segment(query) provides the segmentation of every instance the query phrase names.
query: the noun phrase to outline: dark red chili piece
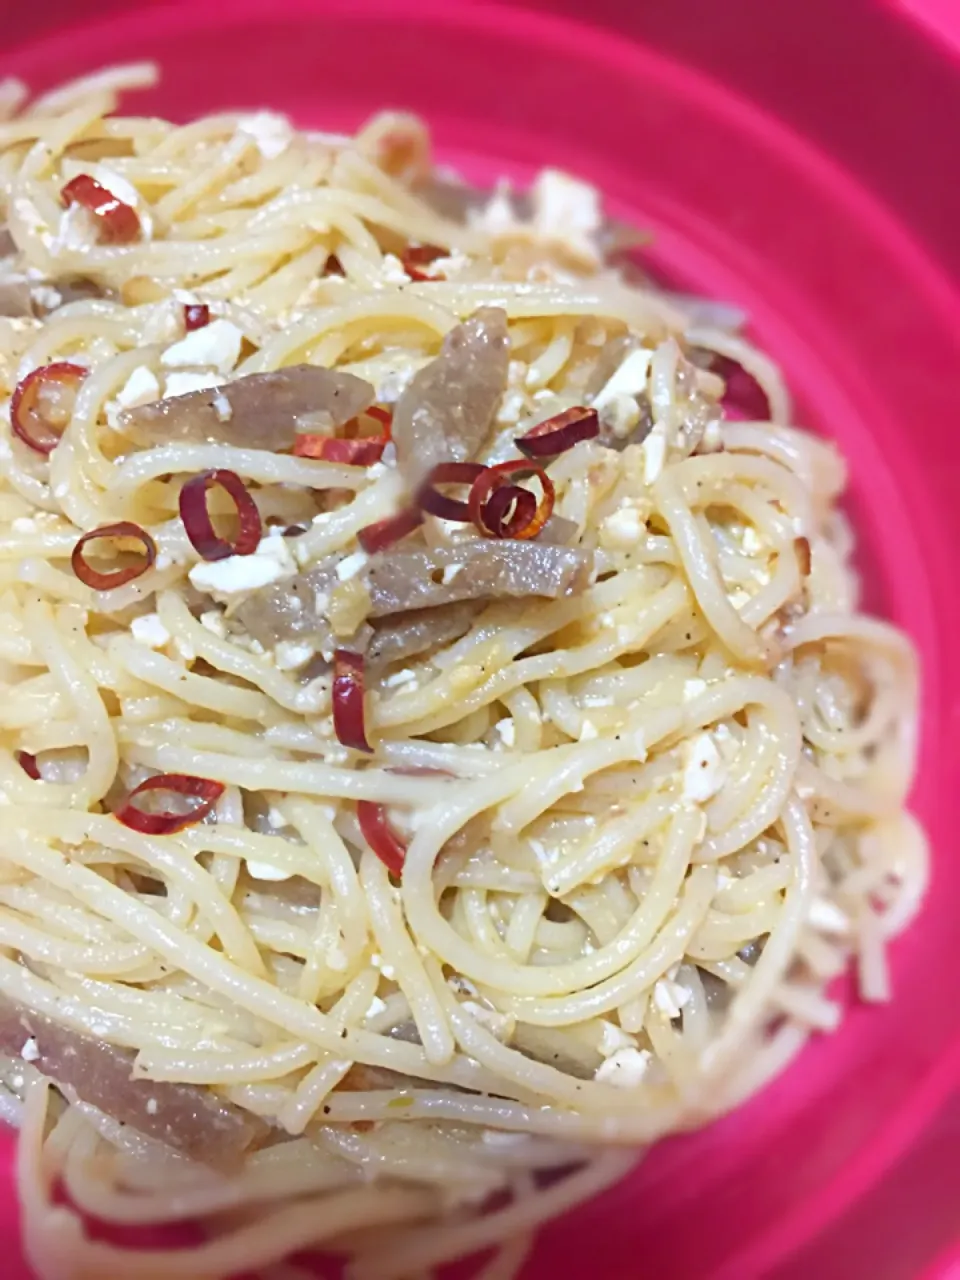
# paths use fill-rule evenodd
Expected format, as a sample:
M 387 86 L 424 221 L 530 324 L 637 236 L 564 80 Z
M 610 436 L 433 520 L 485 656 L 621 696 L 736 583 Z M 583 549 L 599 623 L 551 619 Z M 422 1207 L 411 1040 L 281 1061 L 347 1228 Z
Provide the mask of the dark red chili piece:
M 96 590 L 110 590 L 124 585 L 145 573 L 156 562 L 157 548 L 151 534 L 133 522 L 123 521 L 93 529 L 82 535 L 75 545 L 71 555 L 71 566 L 76 576 L 86 585 Z M 97 570 L 86 560 L 85 549 L 89 543 L 102 539 L 134 539 L 141 544 L 143 559 L 138 563 L 104 571 Z

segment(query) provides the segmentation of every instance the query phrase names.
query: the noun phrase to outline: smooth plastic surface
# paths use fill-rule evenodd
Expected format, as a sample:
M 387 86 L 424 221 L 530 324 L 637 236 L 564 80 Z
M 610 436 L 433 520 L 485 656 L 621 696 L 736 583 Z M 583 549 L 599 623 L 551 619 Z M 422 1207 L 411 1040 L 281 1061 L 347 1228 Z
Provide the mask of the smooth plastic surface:
M 960 816 L 960 673 L 951 642 L 960 618 L 955 552 L 960 542 L 960 441 L 957 431 L 960 305 L 948 272 L 926 256 L 912 233 L 848 168 L 729 89 L 649 46 L 538 13 L 472 4 L 242 0 L 228 8 L 197 0 L 188 9 L 149 5 L 97 25 L 75 26 L 0 61 L 39 88 L 108 62 L 153 55 L 165 70 L 164 84 L 130 103 L 132 109 L 181 118 L 217 108 L 273 106 L 306 124 L 348 129 L 378 105 L 404 106 L 423 113 L 434 127 L 440 155 L 482 180 L 502 171 L 523 177 L 545 162 L 560 164 L 600 184 L 616 212 L 654 229 L 656 265 L 680 285 L 739 302 L 751 312 L 757 335 L 782 363 L 797 394 L 800 420 L 835 437 L 851 461 L 851 511 L 860 533 L 869 604 L 909 629 L 922 650 L 925 670 L 921 775 L 914 802 L 938 850 L 928 906 L 919 924 L 893 951 L 896 999 L 882 1011 L 853 1007 L 840 1034 L 813 1044 L 793 1070 L 752 1104 L 706 1131 L 662 1144 L 628 1183 L 553 1227 L 538 1247 L 529 1278 L 589 1274 L 601 1280 L 631 1280 L 642 1272 L 664 1280 L 752 1280 L 780 1262 L 879 1178 L 960 1077 L 960 1005 L 945 995 L 940 979 L 960 958 L 954 906 L 960 883 L 952 836 Z M 874 83 L 845 86 L 849 111 L 870 112 Z M 16 1233 L 12 1195 L 0 1205 L 0 1238 Z M 877 33 L 864 18 L 861 47 L 866 59 Z M 938 121 L 912 117 L 918 138 Z M 3 1276 L 24 1280 L 10 1261 Z M 890 149 L 891 182 L 899 156 Z

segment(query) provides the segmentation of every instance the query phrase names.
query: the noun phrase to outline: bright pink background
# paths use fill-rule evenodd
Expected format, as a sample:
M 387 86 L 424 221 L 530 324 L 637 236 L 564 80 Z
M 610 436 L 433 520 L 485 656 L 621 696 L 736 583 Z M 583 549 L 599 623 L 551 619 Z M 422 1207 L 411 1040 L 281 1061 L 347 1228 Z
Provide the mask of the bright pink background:
M 803 419 L 835 436 L 854 463 L 851 505 L 862 535 L 871 602 L 911 630 L 923 650 L 926 674 L 922 771 L 916 802 L 939 850 L 930 902 L 921 924 L 895 950 L 896 1002 L 881 1012 L 854 1008 L 841 1035 L 813 1045 L 796 1068 L 755 1103 L 709 1130 L 662 1145 L 630 1184 L 553 1228 L 538 1253 L 535 1277 L 588 1272 L 606 1280 L 629 1280 L 642 1265 L 660 1280 L 749 1280 L 776 1266 L 799 1266 L 790 1256 L 880 1177 L 952 1089 L 960 1066 L 960 1008 L 941 981 L 958 957 L 955 924 L 960 871 L 953 857 L 960 775 L 960 683 L 950 641 L 959 618 L 955 563 L 960 531 L 957 407 L 960 390 L 960 188 L 951 172 L 960 110 L 960 78 L 951 57 L 899 13 L 868 0 L 807 0 L 801 7 L 767 0 L 682 0 L 634 5 L 592 0 L 589 16 L 608 31 L 580 29 L 548 15 L 477 4 L 244 1 L 221 13 L 205 2 L 177 8 L 149 4 L 0 61 L 40 86 L 107 61 L 154 54 L 168 71 L 164 87 L 136 104 L 182 117 L 213 107 L 273 105 L 310 124 L 350 125 L 379 103 L 411 106 L 431 118 L 441 151 L 481 178 L 503 168 L 521 175 L 549 160 L 583 172 L 607 189 L 615 207 L 656 230 L 658 266 L 678 281 L 743 303 L 798 391 Z M 798 1274 L 904 1277 L 943 1240 L 928 1196 L 921 1207 L 887 1200 L 898 1247 L 881 1247 L 883 1221 L 860 1222 L 833 1237 L 828 1256 L 808 1254 Z M 115 0 L 87 6 L 47 0 L 44 24 L 121 7 Z M 946 1152 L 936 1144 L 921 1157 L 924 1178 L 943 1178 Z M 23 5 L 11 19 L 26 35 L 38 19 Z M 601 1235 L 614 1261 L 598 1273 L 596 1243 Z M 582 4 L 556 0 L 538 9 L 575 13 Z

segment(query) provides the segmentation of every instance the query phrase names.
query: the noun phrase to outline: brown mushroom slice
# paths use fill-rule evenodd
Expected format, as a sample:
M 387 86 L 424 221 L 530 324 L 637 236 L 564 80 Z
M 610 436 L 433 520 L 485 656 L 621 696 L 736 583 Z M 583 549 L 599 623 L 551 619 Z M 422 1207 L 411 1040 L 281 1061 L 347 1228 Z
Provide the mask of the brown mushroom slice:
M 464 601 L 532 597 L 555 599 L 580 594 L 588 584 L 593 564 L 592 555 L 579 549 L 531 541 L 479 539 L 453 547 L 386 552 L 371 558 L 362 571 L 372 601 L 368 616 L 375 618 Z
M 119 428 L 138 443 L 146 446 L 168 443 L 231 443 L 242 447 L 281 451 L 293 447 L 299 430 L 330 433 L 368 408 L 375 398 L 372 385 L 349 373 L 301 364 L 270 372 L 246 375 L 216 388 L 191 392 L 125 410 L 119 415 Z
M 588 585 L 593 565 L 592 554 L 579 549 L 545 543 L 482 539 L 447 548 L 387 551 L 371 557 L 354 576 L 365 587 L 370 597 L 369 618 L 403 615 L 464 602 L 527 597 L 557 598 L 579 594 Z M 329 561 L 270 587 L 255 592 L 238 608 L 236 616 L 254 638 L 268 648 L 280 641 L 311 638 L 320 641 L 331 633 L 327 619 L 330 597 L 337 583 L 336 565 Z
M 376 625 L 366 653 L 368 664 L 372 666 L 382 666 L 417 656 L 458 640 L 469 631 L 475 618 L 484 606 L 482 602 L 463 601 L 394 616 L 383 620 Z
M 14 1058 L 21 1056 L 25 1044 L 30 1043 L 29 1061 L 44 1075 L 109 1116 L 195 1160 L 227 1173 L 239 1167 L 249 1147 L 268 1132 L 265 1123 L 217 1097 L 212 1091 L 193 1085 L 133 1078 L 134 1053 L 85 1036 L 0 995 L 0 1050 Z
M 0 279 L 0 317 L 11 318 L 34 317 L 31 283 L 24 277 L 11 276 L 5 279 Z
M 396 404 L 392 428 L 398 466 L 410 491 L 414 492 L 429 471 L 440 463 L 473 459 L 487 438 L 507 383 L 510 345 L 506 313 L 499 307 L 484 307 L 446 335 L 439 355 L 416 374 Z

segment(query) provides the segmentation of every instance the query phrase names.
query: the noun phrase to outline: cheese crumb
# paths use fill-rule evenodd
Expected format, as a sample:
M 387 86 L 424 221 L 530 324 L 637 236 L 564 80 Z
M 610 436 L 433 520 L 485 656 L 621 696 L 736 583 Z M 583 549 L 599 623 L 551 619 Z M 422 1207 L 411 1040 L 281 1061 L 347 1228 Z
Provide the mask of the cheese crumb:
M 40 1053 L 36 1039 L 31 1037 L 26 1040 L 21 1050 L 20 1057 L 27 1062 L 33 1062 L 39 1059 Z
M 588 719 L 584 719 L 582 723 L 578 741 L 583 742 L 593 740 L 599 738 L 599 733 L 595 724 Z
M 509 716 L 498 721 L 494 726 L 494 731 L 498 735 L 504 746 L 511 747 L 515 746 L 516 737 L 514 720 Z
M 669 1020 L 679 1017 L 683 1008 L 693 996 L 690 989 L 669 979 L 665 978 L 657 981 L 654 987 L 653 1000 L 655 1006 L 660 1014 Z
M 275 662 L 278 670 L 285 671 L 296 670 L 303 666 L 314 656 L 315 650 L 312 644 L 283 641 L 277 643 L 274 650 Z
M 190 570 L 188 575 L 193 586 L 199 590 L 222 596 L 241 594 L 272 584 L 296 572 L 296 565 L 284 538 L 272 535 L 262 539 L 254 554 L 247 556 L 234 555 L 218 561 L 199 563 Z
M 160 619 L 157 613 L 149 613 L 133 620 L 131 624 L 131 634 L 137 642 L 153 649 L 159 649 L 165 646 L 171 639 L 170 633 Z
M 289 146 L 295 136 L 293 127 L 287 117 L 281 114 L 264 110 L 240 118 L 237 127 L 237 133 L 253 140 L 264 159 L 272 159 L 282 154 Z
M 385 1011 L 387 1007 L 386 1002 L 377 996 L 374 995 L 364 1017 L 368 1020 L 377 1017 Z
M 358 574 L 369 559 L 367 553 L 361 550 L 346 557 L 337 564 L 336 569 L 337 576 L 340 581 L 346 581 L 354 577 Z
M 271 864 L 258 860 L 246 858 L 246 867 L 249 875 L 256 879 L 266 881 L 284 881 L 291 878 L 292 873 L 278 868 Z
M 605 1059 L 620 1051 L 627 1049 L 637 1049 L 635 1038 L 622 1030 L 619 1026 L 606 1019 L 601 1019 L 602 1034 L 599 1051 Z
M 641 348 L 629 353 L 594 398 L 593 407 L 599 412 L 618 398 L 624 396 L 634 400 L 646 390 L 648 377 L 653 353 L 649 349 Z
M 631 505 L 623 505 L 603 521 L 600 534 L 601 545 L 614 550 L 630 550 L 638 544 L 646 531 L 646 522 L 642 520 L 638 509 Z
M 159 1105 L 156 1098 L 151 1097 L 146 1104 L 146 1110 L 148 1114 L 152 1116 L 157 1114 Z
M 625 1048 L 616 1051 L 604 1060 L 595 1072 L 594 1078 L 597 1082 L 609 1083 L 618 1087 L 629 1088 L 639 1085 L 647 1071 L 652 1056 L 649 1051 L 633 1048 Z
M 151 369 L 144 365 L 139 365 L 132 371 L 123 387 L 118 392 L 116 398 L 117 404 L 122 408 L 136 407 L 160 399 L 161 394 L 159 381 Z
M 200 624 L 219 639 L 226 639 L 227 634 L 227 630 L 223 615 L 217 610 L 209 610 L 201 614 L 199 618 Z
M 684 761 L 682 799 L 686 802 L 703 802 L 708 800 L 720 790 L 726 778 L 726 770 L 712 737 L 709 733 L 702 733 L 683 744 L 682 752 Z
M 174 371 L 167 375 L 165 382 L 165 398 L 172 398 L 198 391 L 212 389 L 222 385 L 222 379 L 212 372 Z
M 167 348 L 161 356 L 161 363 L 168 368 L 193 367 L 215 369 L 224 375 L 233 369 L 239 357 L 243 338 L 241 330 L 229 320 L 218 318 L 206 325 L 187 334 L 184 338 Z
M 663 469 L 666 458 L 666 437 L 664 427 L 657 425 L 648 435 L 641 445 L 641 452 L 643 457 L 644 481 L 645 485 L 651 485 L 657 480 Z

